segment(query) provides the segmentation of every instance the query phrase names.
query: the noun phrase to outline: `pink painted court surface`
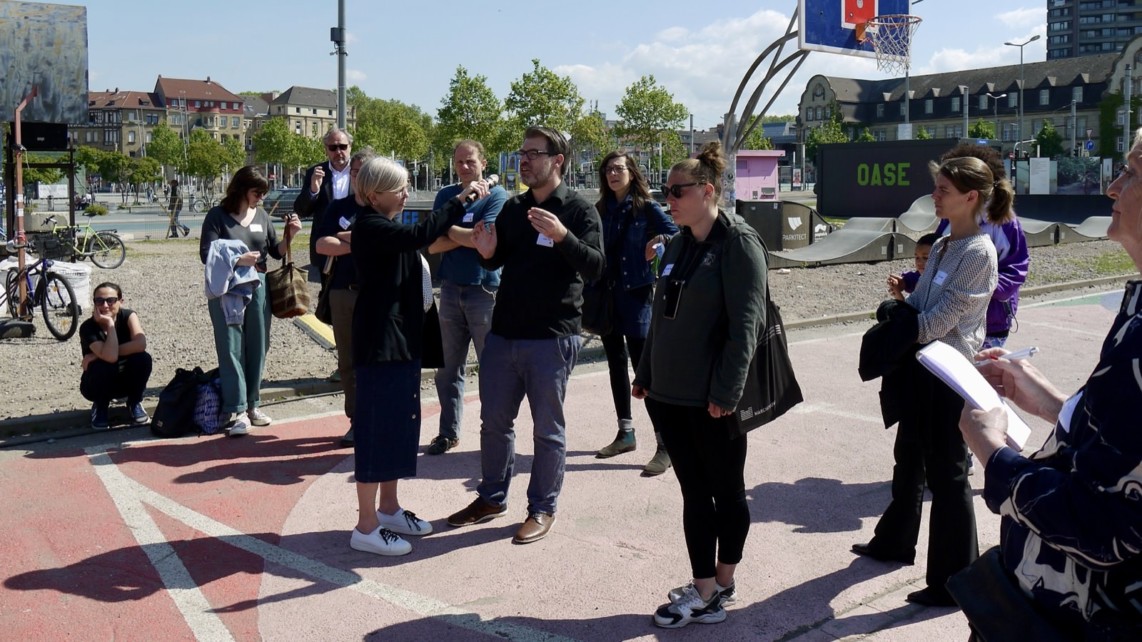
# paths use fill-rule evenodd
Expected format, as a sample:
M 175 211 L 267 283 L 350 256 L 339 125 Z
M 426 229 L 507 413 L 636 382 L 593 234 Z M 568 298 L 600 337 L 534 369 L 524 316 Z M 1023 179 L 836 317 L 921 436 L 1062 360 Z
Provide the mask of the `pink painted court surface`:
M 532 447 L 526 405 L 518 422 L 517 471 L 506 516 L 472 528 L 450 529 L 443 519 L 472 500 L 478 476 L 478 399 L 470 399 L 459 449 L 443 456 L 419 458 L 419 478 L 401 482 L 401 504 L 432 522 L 437 532 L 414 542 L 411 555 L 390 559 L 352 551 L 347 543 L 355 518 L 351 452 L 336 447 L 347 421 L 337 414 L 282 421 L 236 441 L 218 437 L 112 443 L 101 446 L 0 451 L 0 487 L 4 500 L 0 638 L 12 640 L 592 640 L 659 639 L 776 640 L 963 640 L 968 634 L 958 611 L 910 606 L 903 596 L 923 585 L 927 527 L 925 522 L 915 567 L 881 564 L 850 554 L 851 543 L 866 541 L 888 500 L 893 430 L 882 429 L 877 406 L 878 382 L 860 383 L 856 371 L 860 337 L 867 324 L 791 333 L 791 351 L 807 400 L 789 415 L 750 434 L 746 480 L 753 524 L 737 578 L 739 600 L 721 625 L 693 624 L 677 633 L 654 628 L 650 617 L 670 589 L 690 579 L 681 530 L 681 500 L 673 473 L 652 479 L 638 476 L 653 447 L 649 420 L 636 403 L 637 452 L 608 460 L 595 460 L 594 451 L 611 440 L 615 426 L 605 371 L 580 367 L 569 388 L 567 474 L 553 532 L 544 540 L 522 547 L 509 541 L 523 514 Z M 1040 346 L 1036 364 L 1064 389 L 1073 390 L 1087 377 L 1120 295 L 1116 294 L 1021 310 L 1010 348 Z M 999 523 L 976 495 L 981 547 L 996 543 Z M 437 405 L 426 398 L 422 443 L 435 435 Z M 1041 443 L 1050 427 L 1034 419 L 1031 445 Z M 978 490 L 984 479 L 980 470 L 972 479 Z

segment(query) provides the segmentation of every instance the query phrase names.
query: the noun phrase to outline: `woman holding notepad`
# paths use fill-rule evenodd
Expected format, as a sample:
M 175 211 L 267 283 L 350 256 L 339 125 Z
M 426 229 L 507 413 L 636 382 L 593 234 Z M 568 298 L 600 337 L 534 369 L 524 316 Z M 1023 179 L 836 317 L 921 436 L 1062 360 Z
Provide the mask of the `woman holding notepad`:
M 1068 396 L 1052 385 L 1036 368 L 1002 349 L 987 350 L 977 356 L 987 360 L 980 370 L 998 392 L 1025 411 L 1057 425 L 1040 450 L 1027 458 L 1005 445 L 1007 421 L 1000 411 L 965 410 L 959 424 L 965 440 L 986 467 L 984 498 L 991 511 L 1002 514 L 1000 546 L 984 555 L 970 570 L 954 579 L 955 592 L 978 639 L 1004 639 L 1013 635 L 1026 639 L 1046 639 L 1044 627 L 1063 639 L 1142 639 L 1142 443 L 1142 280 L 1127 283 L 1121 307 L 1104 342 L 1091 375 L 1078 392 Z M 1142 132 L 1138 130 L 1125 167 L 1106 192 L 1114 201 L 1107 237 L 1121 244 L 1138 270 L 1142 272 Z M 999 604 L 1003 618 L 984 617 Z M 989 579 L 982 588 L 971 580 L 981 575 Z M 1011 590 L 996 590 L 1005 578 Z
M 913 360 L 902 367 L 915 369 L 908 380 L 907 402 L 901 412 L 894 452 L 892 500 L 876 527 L 872 541 L 853 545 L 853 552 L 879 560 L 913 564 L 919 531 L 925 485 L 933 495 L 925 588 L 907 595 L 907 601 L 930 606 L 950 606 L 955 604 L 944 585 L 947 579 L 979 557 L 968 471 L 968 453 L 956 424 L 964 402 L 960 396 Z M 940 340 L 971 359 L 984 341 L 986 308 L 998 279 L 996 250 L 989 237 L 980 229 L 979 216 L 986 206 L 986 219 L 999 225 L 1012 217 L 1013 188 L 1006 179 L 996 178 L 986 163 L 974 157 L 962 157 L 931 165 L 935 182 L 933 197 L 937 216 L 950 222 L 950 234 L 935 241 L 923 276 L 906 302 L 918 311 L 918 345 Z

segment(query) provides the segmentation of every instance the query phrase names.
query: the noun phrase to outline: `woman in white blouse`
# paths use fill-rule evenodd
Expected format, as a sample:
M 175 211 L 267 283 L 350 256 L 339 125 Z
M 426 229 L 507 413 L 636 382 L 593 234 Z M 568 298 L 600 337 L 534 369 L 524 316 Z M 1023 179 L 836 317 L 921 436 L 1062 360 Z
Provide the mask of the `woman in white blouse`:
M 957 426 L 963 402 L 957 394 L 912 360 L 903 367 L 914 369 L 908 376 L 907 402 L 903 405 L 895 444 L 891 502 L 878 523 L 872 541 L 852 546 L 853 552 L 879 560 L 913 564 L 919 531 L 924 488 L 931 490 L 932 498 L 926 581 L 928 587 L 907 595 L 907 601 L 930 606 L 952 606 L 954 602 L 944 586 L 946 579 L 979 557 L 971 490 L 967 477 L 968 453 Z M 951 233 L 935 242 L 922 278 L 906 301 L 918 311 L 918 346 L 940 339 L 971 359 L 984 341 L 986 308 L 998 279 L 996 250 L 990 238 L 980 228 L 978 215 L 986 206 L 986 219 L 998 225 L 1012 218 L 1013 188 L 1005 178 L 997 180 L 985 162 L 973 157 L 962 157 L 931 165 L 935 181 L 933 196 L 937 216 L 949 221 Z

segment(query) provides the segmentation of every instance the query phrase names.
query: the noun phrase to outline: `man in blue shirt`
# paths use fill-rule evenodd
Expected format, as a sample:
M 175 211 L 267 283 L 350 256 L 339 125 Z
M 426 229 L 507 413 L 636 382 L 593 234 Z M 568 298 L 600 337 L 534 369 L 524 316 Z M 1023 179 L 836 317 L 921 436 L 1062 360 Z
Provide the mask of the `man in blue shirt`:
M 467 205 L 463 220 L 429 247 L 429 253 L 442 253 L 439 275 L 441 282 L 439 314 L 445 365 L 436 372 L 435 383 L 441 406 L 439 433 L 425 451 L 432 456 L 442 454 L 458 445 L 463 408 L 466 362 L 470 343 L 474 344 L 478 360 L 483 350 L 485 337 L 491 327 L 492 315 L 499 283 L 500 270 L 489 270 L 482 267 L 472 239 L 472 228 L 480 221 L 492 225 L 509 195 L 502 187 L 494 186 L 486 197 Z M 468 184 L 480 180 L 487 165 L 483 146 L 475 140 L 462 140 L 454 146 L 453 163 L 460 182 L 443 188 L 438 194 L 433 205 L 434 211 L 462 191 Z

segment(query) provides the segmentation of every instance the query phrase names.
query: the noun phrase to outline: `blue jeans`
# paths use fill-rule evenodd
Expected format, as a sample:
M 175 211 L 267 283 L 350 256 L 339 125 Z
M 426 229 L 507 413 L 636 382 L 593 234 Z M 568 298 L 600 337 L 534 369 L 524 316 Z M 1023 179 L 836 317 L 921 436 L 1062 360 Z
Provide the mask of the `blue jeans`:
M 514 423 L 524 396 L 528 398 L 533 420 L 534 455 L 528 492 L 528 513 L 540 512 L 554 514 L 564 475 L 566 451 L 565 422 L 563 408 L 569 377 L 582 344 L 578 335 L 539 340 L 510 340 L 489 332 L 480 363 L 482 481 L 476 490 L 481 498 L 494 505 L 505 505 L 514 468 Z
M 438 435 L 449 438 L 458 438 L 462 419 L 465 382 L 465 371 L 469 342 L 474 343 L 478 361 L 483 351 L 486 337 L 490 329 L 496 294 L 495 289 L 480 285 L 460 285 L 446 281 L 441 285 L 439 315 L 445 366 L 436 370 L 435 383 L 441 409 Z
M 208 299 L 208 309 L 213 328 L 216 352 L 218 360 L 223 413 L 240 413 L 260 406 L 260 390 L 269 343 L 271 316 L 271 307 L 268 301 L 264 274 L 258 274 L 262 284 L 254 289 L 252 299 L 247 305 L 241 325 L 227 325 L 220 299 Z

